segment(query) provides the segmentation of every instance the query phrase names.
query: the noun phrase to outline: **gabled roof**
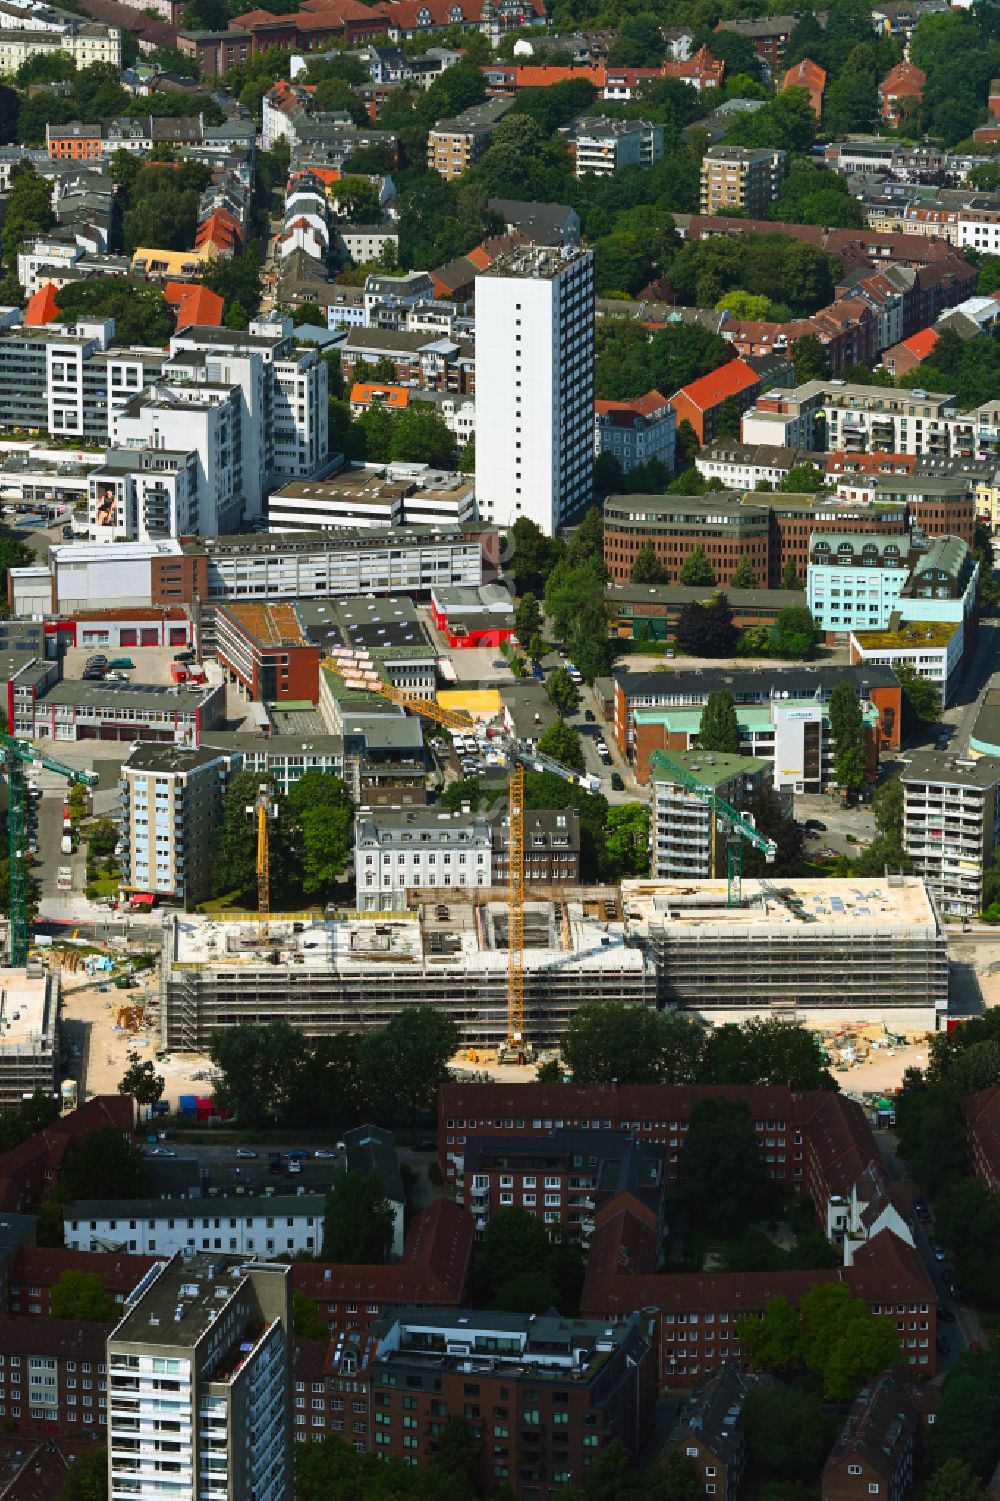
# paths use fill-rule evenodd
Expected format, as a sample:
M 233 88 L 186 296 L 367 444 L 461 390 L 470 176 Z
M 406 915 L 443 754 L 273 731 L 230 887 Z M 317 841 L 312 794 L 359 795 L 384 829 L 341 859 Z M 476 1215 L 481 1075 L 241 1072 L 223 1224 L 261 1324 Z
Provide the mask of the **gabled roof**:
M 348 1300 L 355 1302 L 457 1305 L 462 1298 L 467 1280 L 474 1235 L 472 1216 L 448 1199 L 438 1199 L 413 1219 L 401 1262 L 391 1265 L 346 1265 L 334 1263 L 296 1263 L 293 1268 L 294 1286 L 320 1305 Z
M 904 347 L 922 361 L 929 357 L 939 339 L 938 333 L 932 328 L 928 327 L 901 341 Z
M 221 327 L 224 313 L 224 300 L 219 294 L 197 283 L 167 282 L 163 292 L 164 300 L 176 308 L 176 330 L 191 326 L 202 326 Z
M 798 63 L 786 71 L 783 80 L 783 88 L 798 86 L 810 88 L 824 89 L 827 73 L 823 67 L 808 58 L 804 58 Z
M 657 390 L 652 389 L 644 395 L 630 400 L 595 400 L 594 405 L 595 414 L 615 419 L 620 416 L 622 421 L 629 422 L 636 417 L 650 417 L 659 412 L 669 404 L 668 399 Z
M 741 359 L 737 358 L 728 362 L 717 369 L 681 388 L 677 395 L 682 395 L 693 405 L 703 412 L 713 408 L 729 397 L 734 396 L 760 385 L 760 378 L 752 368 Z
M 27 303 L 24 316 L 25 326 L 33 327 L 42 326 L 51 322 L 60 314 L 54 283 L 46 283 L 35 292 Z

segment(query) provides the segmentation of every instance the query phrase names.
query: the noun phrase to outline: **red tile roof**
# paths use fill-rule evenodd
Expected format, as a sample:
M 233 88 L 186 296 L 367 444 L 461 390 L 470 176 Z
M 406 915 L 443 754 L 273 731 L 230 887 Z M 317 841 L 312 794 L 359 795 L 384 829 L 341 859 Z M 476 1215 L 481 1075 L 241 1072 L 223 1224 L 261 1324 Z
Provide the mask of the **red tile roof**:
M 737 358 L 680 389 L 682 393 L 692 405 L 704 412 L 712 409 L 728 398 L 738 395 L 760 383 L 760 377 L 747 363 Z
M 190 326 L 221 327 L 224 313 L 224 300 L 219 294 L 197 283 L 185 283 L 173 281 L 164 284 L 164 299 L 176 308 L 176 326 L 178 330 Z
M 932 352 L 940 336 L 933 328 L 928 327 L 901 341 L 904 346 L 921 361 L 925 360 Z
M 27 303 L 24 316 L 24 325 L 33 327 L 45 325 L 53 321 L 61 311 L 57 302 L 56 289 L 53 283 L 49 282 L 40 287 L 32 296 Z
M 463 1295 L 468 1275 L 474 1234 L 472 1217 L 448 1199 L 438 1199 L 413 1219 L 401 1262 L 391 1265 L 345 1265 L 334 1263 L 296 1263 L 293 1268 L 294 1286 L 320 1305 L 344 1301 L 376 1303 L 383 1307 L 388 1303 L 430 1303 L 436 1305 L 457 1305 Z
M 595 400 L 594 405 L 595 414 L 613 419 L 618 419 L 627 424 L 632 422 L 636 416 L 650 417 L 659 412 L 669 404 L 667 398 L 654 389 L 635 399 L 618 401 L 608 400 Z

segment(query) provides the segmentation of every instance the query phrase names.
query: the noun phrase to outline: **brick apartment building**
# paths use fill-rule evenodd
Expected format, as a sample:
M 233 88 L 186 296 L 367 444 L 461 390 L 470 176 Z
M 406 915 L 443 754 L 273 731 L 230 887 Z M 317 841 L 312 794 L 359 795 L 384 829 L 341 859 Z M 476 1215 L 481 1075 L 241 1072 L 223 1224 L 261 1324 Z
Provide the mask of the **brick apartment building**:
M 743 1273 L 657 1273 L 655 1257 L 657 1246 L 655 1233 L 640 1211 L 621 1201 L 610 1206 L 600 1219 L 591 1242 L 581 1306 L 583 1314 L 615 1321 L 636 1307 L 658 1309 L 660 1320 L 660 1380 L 663 1387 L 687 1386 L 741 1354 L 738 1323 L 746 1315 L 762 1316 L 769 1301 L 780 1294 L 794 1305 L 817 1283 L 844 1282 L 875 1316 L 889 1318 L 898 1335 L 906 1364 L 923 1378 L 935 1374 L 937 1301 L 934 1285 L 917 1251 L 886 1228 L 857 1250 L 850 1266 L 802 1271 Z
M 79 1272 L 99 1277 L 105 1292 L 118 1303 L 122 1303 L 156 1262 L 157 1257 L 117 1252 L 84 1252 L 67 1249 L 21 1245 L 10 1262 L 6 1310 L 10 1315 L 52 1317 L 52 1290 L 66 1272 Z
M 0 1317 L 0 1419 L 5 1427 L 23 1437 L 72 1439 L 103 1438 L 107 1417 L 105 1346 L 110 1325 L 41 1318 L 35 1319 Z
M 550 1236 L 586 1245 L 594 1227 L 596 1210 L 624 1192 L 646 1207 L 661 1231 L 664 1223 L 666 1179 L 666 1147 L 639 1142 L 626 1132 L 560 1129 L 548 1134 L 513 1138 L 509 1135 L 477 1136 L 464 1149 L 465 1196 L 473 1215 L 478 1235 L 484 1232 L 491 1218 L 509 1207 L 522 1209 L 543 1221 Z
M 318 680 L 322 648 L 310 637 L 294 603 L 229 603 L 216 609 L 216 656 L 231 682 L 237 682 L 249 699 L 274 701 L 291 700 L 316 702 L 319 694 Z
M 655 1318 L 634 1311 L 613 1328 L 600 1321 L 478 1310 L 441 1312 L 403 1307 L 386 1314 L 365 1336 L 337 1340 L 328 1368 L 328 1388 L 360 1406 L 367 1398 L 367 1413 L 353 1419 L 355 1445 L 376 1454 L 422 1465 L 432 1457 L 450 1414 L 463 1412 L 478 1443 L 481 1463 L 475 1492 L 488 1497 L 509 1482 L 523 1501 L 541 1501 L 557 1488 L 585 1478 L 605 1450 L 618 1439 L 634 1461 L 649 1435 L 657 1387 Z
M 1000 1198 L 1000 1085 L 992 1085 L 965 1098 L 962 1103 L 966 1132 L 966 1146 L 972 1166 L 986 1189 L 995 1197 Z
M 909 1389 L 894 1372 L 888 1371 L 876 1378 L 859 1393 L 822 1472 L 820 1492 L 821 1501 L 866 1501 L 873 1495 L 891 1501 L 904 1501 L 913 1488 L 917 1463 L 918 1412 Z
M 741 413 L 751 407 L 763 388 L 761 378 L 753 368 L 740 359 L 732 359 L 708 374 L 693 381 L 676 392 L 670 399 L 676 414 L 677 426 L 687 420 L 697 437 L 699 445 L 703 445 L 715 436 L 717 422 L 724 402 L 734 400 Z
M 735 1501 L 740 1494 L 749 1459 L 749 1451 L 742 1419 L 744 1406 L 754 1380 L 734 1359 L 701 1379 L 693 1390 L 671 1439 L 671 1448 L 691 1461 L 695 1467 L 705 1495 L 717 1497 L 719 1501 Z
M 67 1115 L 62 1117 L 18 1146 L 0 1155 L 0 1211 L 27 1213 L 37 1208 L 43 1197 L 57 1185 L 61 1169 L 67 1153 L 75 1141 L 105 1126 L 113 1126 L 133 1140 L 135 1128 L 135 1104 L 131 1096 L 96 1096 Z
M 570 1166 L 558 1169 L 560 1200 L 567 1201 L 574 1180 L 594 1177 L 582 1160 L 588 1135 L 600 1144 L 590 1156 L 623 1135 L 664 1149 L 664 1183 L 676 1184 L 679 1157 L 692 1109 L 702 1100 L 721 1097 L 745 1102 L 751 1113 L 763 1163 L 770 1179 L 809 1196 L 828 1239 L 844 1247 L 846 1261 L 858 1256 L 867 1236 L 888 1222 L 906 1235 L 906 1208 L 886 1181 L 870 1126 L 860 1106 L 838 1094 L 825 1091 L 794 1092 L 783 1086 L 591 1086 L 567 1084 L 445 1083 L 438 1093 L 438 1153 L 443 1177 L 474 1203 L 477 1164 L 488 1161 L 485 1201 L 492 1209 L 494 1190 L 512 1194 L 511 1203 L 522 1203 L 525 1190 L 537 1200 L 526 1206 L 537 1213 L 545 1175 L 542 1168 L 528 1172 L 540 1180 L 533 1189 L 523 1183 L 522 1153 L 548 1154 L 553 1162 L 566 1144 L 573 1143 Z M 655 1208 L 656 1192 L 648 1178 L 644 1195 L 633 1190 L 643 1179 L 621 1175 L 615 1190 L 621 1193 L 631 1182 L 630 1203 L 646 1216 L 655 1233 L 660 1222 Z M 607 1207 L 609 1194 L 593 1194 L 595 1223 Z M 493 1167 L 507 1143 L 509 1168 Z M 504 1171 L 512 1181 L 500 1190 Z M 628 1166 L 627 1156 L 613 1159 Z
M 321 1262 L 296 1262 L 293 1268 L 293 1287 L 314 1302 L 333 1340 L 344 1334 L 363 1335 L 392 1306 L 405 1304 L 453 1310 L 461 1304 L 467 1293 L 474 1233 L 471 1214 L 448 1199 L 438 1199 L 413 1217 L 400 1261 L 387 1265 L 345 1265 Z

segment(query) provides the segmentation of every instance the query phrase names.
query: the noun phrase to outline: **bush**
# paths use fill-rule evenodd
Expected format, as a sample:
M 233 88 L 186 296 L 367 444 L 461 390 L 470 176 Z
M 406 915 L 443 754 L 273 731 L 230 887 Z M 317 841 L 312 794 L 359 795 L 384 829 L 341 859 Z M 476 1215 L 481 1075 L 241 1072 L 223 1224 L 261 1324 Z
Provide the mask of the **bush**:
M 93 901 L 97 899 L 98 893 L 97 887 L 89 883 L 85 888 L 84 894 L 87 900 Z

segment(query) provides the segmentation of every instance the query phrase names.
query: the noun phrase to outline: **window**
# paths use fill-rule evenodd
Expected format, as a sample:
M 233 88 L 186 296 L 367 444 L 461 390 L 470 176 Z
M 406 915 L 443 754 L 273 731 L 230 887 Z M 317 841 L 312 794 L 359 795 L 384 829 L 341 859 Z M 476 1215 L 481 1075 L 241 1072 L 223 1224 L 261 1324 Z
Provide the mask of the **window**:
M 848 1471 L 849 1475 L 860 1475 L 862 1472 L 862 1466 L 855 1464 L 849 1464 Z

